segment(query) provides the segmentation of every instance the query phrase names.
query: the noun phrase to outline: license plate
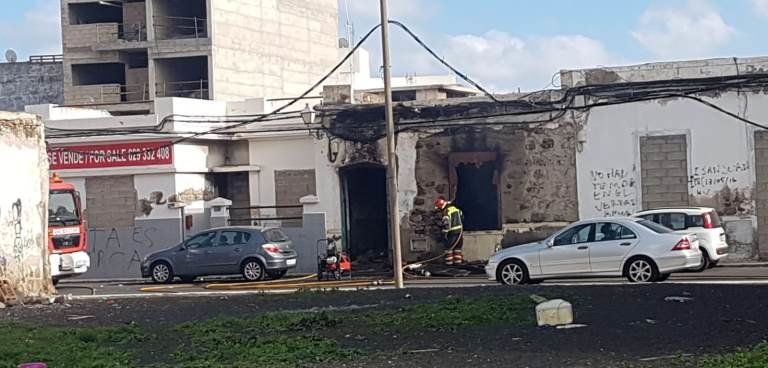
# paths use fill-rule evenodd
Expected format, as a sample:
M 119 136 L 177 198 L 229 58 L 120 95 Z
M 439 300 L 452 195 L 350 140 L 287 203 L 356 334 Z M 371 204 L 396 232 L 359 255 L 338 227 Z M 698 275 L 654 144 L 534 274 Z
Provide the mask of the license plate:
M 296 265 L 296 259 L 290 259 L 286 261 L 286 263 L 289 267 L 290 266 Z
M 70 235 L 79 234 L 80 230 L 79 227 L 70 227 L 66 228 L 52 228 L 51 232 L 53 236 Z

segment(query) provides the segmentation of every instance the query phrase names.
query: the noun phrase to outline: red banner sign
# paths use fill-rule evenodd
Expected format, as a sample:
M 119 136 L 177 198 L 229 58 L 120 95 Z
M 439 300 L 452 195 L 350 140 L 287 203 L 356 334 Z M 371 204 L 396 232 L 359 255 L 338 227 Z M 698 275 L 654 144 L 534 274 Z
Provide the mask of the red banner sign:
M 53 147 L 48 149 L 48 156 L 51 170 L 86 169 L 120 167 L 166 165 L 173 163 L 172 146 L 171 141 L 161 142 L 139 142 L 93 145 L 71 146 Z

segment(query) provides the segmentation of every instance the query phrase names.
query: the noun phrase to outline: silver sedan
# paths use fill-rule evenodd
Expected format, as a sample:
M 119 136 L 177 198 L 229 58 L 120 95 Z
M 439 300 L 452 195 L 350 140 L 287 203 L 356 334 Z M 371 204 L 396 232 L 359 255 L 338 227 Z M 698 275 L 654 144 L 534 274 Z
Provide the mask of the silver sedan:
M 644 219 L 620 217 L 616 218 L 593 219 L 574 223 L 542 241 L 513 247 L 501 250 L 492 256 L 485 268 L 488 278 L 508 285 L 540 282 L 544 279 L 582 277 L 625 277 L 634 282 L 648 282 L 665 281 L 671 273 L 697 268 L 703 260 L 696 235 L 676 233 L 665 227 Z

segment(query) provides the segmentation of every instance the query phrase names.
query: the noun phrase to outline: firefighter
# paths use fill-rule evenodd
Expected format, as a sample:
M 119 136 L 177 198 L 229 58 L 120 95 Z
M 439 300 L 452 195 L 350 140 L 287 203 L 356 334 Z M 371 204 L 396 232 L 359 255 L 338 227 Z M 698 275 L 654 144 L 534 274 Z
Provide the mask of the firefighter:
M 445 243 L 446 250 L 445 257 L 445 264 L 450 266 L 455 265 L 459 265 L 463 263 L 462 246 L 463 248 L 463 214 L 461 210 L 442 196 L 435 201 L 435 209 L 442 212 L 442 231 Z

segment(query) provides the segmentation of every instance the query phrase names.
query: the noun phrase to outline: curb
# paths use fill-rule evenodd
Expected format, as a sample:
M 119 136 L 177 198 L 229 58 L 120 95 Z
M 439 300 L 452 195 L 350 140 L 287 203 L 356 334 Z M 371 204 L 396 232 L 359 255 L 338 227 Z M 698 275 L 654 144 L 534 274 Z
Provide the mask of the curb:
M 727 268 L 739 268 L 762 267 L 768 267 L 768 262 L 743 262 L 739 263 L 720 263 L 715 267 L 718 268 L 722 267 Z

